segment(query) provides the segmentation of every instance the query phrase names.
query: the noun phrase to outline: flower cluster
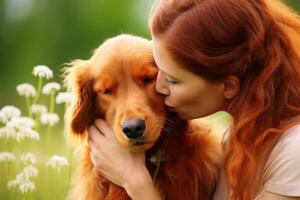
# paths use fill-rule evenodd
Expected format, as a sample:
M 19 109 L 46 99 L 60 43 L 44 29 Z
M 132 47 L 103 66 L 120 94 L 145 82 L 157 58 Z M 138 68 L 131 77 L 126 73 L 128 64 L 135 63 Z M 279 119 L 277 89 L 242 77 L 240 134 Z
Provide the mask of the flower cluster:
M 16 107 L 15 106 L 7 105 L 8 106 L 4 106 L 0 111 L 0 122 L 4 123 L 8 122 L 11 118 L 15 117 L 19 117 L 21 115 L 21 111 Z
M 21 155 L 20 160 L 24 162 L 26 164 L 31 164 L 29 163 L 33 164 L 36 163 L 36 157 L 33 155 L 35 154 L 33 154 L 29 152 L 29 153 L 22 154 L 22 157 Z
M 46 150 L 50 149 L 49 146 L 51 138 L 51 128 L 58 123 L 60 119 L 59 115 L 55 111 L 55 103 L 60 104 L 65 103 L 66 105 L 72 102 L 74 98 L 72 94 L 67 92 L 59 92 L 61 89 L 61 85 L 55 82 L 51 82 L 43 84 L 44 79 L 51 79 L 53 76 L 53 71 L 48 67 L 44 65 L 39 65 L 34 67 L 33 72 L 34 76 L 38 77 L 38 84 L 36 88 L 31 83 L 24 83 L 17 85 L 16 89 L 18 94 L 25 97 L 28 114 L 22 113 L 20 109 L 14 106 L 10 105 L 5 106 L 0 109 L 0 140 L 4 139 L 8 139 L 13 142 L 14 140 L 19 141 L 14 144 L 26 143 L 19 146 L 24 149 L 20 151 L 28 153 L 22 153 L 18 161 L 15 153 L 8 151 L 0 152 L 0 164 L 8 165 L 5 169 L 9 171 L 12 170 L 8 166 L 10 162 L 21 163 L 23 170 L 18 174 L 17 174 L 15 179 L 9 181 L 7 185 L 8 189 L 16 189 L 22 193 L 32 192 L 36 190 L 36 186 L 32 179 L 37 176 L 39 171 L 33 165 L 39 161 L 37 157 L 33 153 L 28 152 L 29 142 L 36 140 L 40 140 L 41 137 L 45 137 L 47 141 Z M 45 166 L 53 168 L 59 172 L 61 168 L 69 165 L 69 161 L 64 157 L 56 155 L 53 155 L 48 161 Z M 50 97 L 48 106 L 39 103 L 39 98 L 41 94 L 43 94 Z M 39 126 L 43 125 L 47 126 L 47 133 L 43 135 L 38 132 L 45 130 Z
M 59 118 L 58 114 L 54 113 L 44 113 L 43 115 L 42 113 L 40 120 L 42 124 L 46 125 L 53 126 L 59 122 Z
M 34 76 L 38 76 L 37 77 L 49 79 L 53 77 L 53 73 L 52 70 L 47 67 L 48 66 L 42 65 L 38 65 L 34 67 L 33 72 Z
M 69 165 L 68 160 L 64 157 L 56 155 L 53 155 L 47 163 L 47 166 L 49 166 L 57 170 L 58 171 L 60 171 L 61 167 L 67 166 Z
M 49 82 L 51 83 L 47 83 L 44 87 L 43 86 L 42 93 L 46 95 L 50 95 L 52 92 L 56 92 L 60 90 L 61 88 L 60 84 L 59 84 L 55 82 Z
M 7 186 L 9 189 L 14 188 L 18 188 L 20 192 L 24 193 L 31 192 L 35 190 L 35 184 L 30 180 L 32 177 L 36 177 L 38 174 L 38 169 L 32 166 L 33 165 L 28 165 L 23 169 L 21 173 L 19 173 L 15 179 L 8 182 Z
M 33 140 L 38 140 L 41 138 L 40 137 L 39 133 L 34 130 L 33 127 L 35 123 L 33 119 L 26 117 L 14 117 L 9 121 L 7 122 L 5 127 L 3 128 L 4 133 L 6 130 L 6 137 L 15 139 L 20 142 L 26 140 L 26 139 Z
M 75 99 L 74 95 L 72 93 L 66 92 L 62 92 L 58 93 L 58 94 L 56 98 L 56 103 L 59 104 L 65 103 L 68 104 L 72 103 Z
M 15 161 L 16 159 L 16 157 L 14 153 L 10 152 L 1 152 L 0 155 L 0 162 L 2 162 Z
M 31 112 L 34 114 L 39 115 L 47 112 L 47 107 L 44 105 L 39 104 L 35 104 L 31 106 Z
M 33 85 L 32 85 L 28 83 L 22 83 L 24 84 L 19 84 L 16 89 L 20 96 L 31 97 L 35 97 L 36 93 L 36 91 Z

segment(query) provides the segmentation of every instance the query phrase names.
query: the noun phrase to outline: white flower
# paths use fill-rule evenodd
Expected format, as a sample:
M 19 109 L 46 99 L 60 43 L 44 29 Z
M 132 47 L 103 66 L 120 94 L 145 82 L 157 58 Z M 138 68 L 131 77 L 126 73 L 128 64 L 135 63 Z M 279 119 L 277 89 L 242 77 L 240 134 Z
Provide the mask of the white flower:
M 33 165 L 29 165 L 25 167 L 21 173 L 22 174 L 23 174 L 25 180 L 28 180 L 32 177 L 36 177 L 38 174 L 38 169 L 32 166 Z
M 40 138 L 39 133 L 38 133 L 30 128 L 26 127 L 21 128 L 19 131 L 16 132 L 15 138 L 20 142 L 26 139 L 35 140 L 39 140 Z
M 26 167 L 25 167 L 21 173 L 17 175 L 16 179 L 12 180 L 8 182 L 7 187 L 8 189 L 17 188 L 23 193 L 26 193 L 27 191 L 31 191 L 31 192 L 35 190 L 35 186 L 34 183 L 29 180 L 31 176 L 32 177 L 33 177 L 37 176 L 38 172 L 38 170 L 32 166 L 30 165 Z
M 16 178 L 8 182 L 8 186 L 7 184 L 8 189 L 16 188 L 20 185 L 25 183 L 29 181 L 29 179 L 26 179 L 26 178 L 22 172 L 19 174 L 18 174 Z
M 47 166 L 49 166 L 60 171 L 60 168 L 64 166 L 68 166 L 68 164 L 69 164 L 67 159 L 64 157 L 56 155 L 53 155 L 47 163 Z
M 16 179 L 9 181 L 7 186 L 8 188 L 9 189 L 14 188 L 18 188 L 23 193 L 27 192 L 29 189 L 29 191 L 33 191 L 35 190 L 35 186 L 33 182 L 30 181 L 31 176 L 32 177 L 36 177 L 38 174 L 38 170 L 34 167 L 31 165 L 27 165 L 22 171 L 22 172 L 17 175 Z
M 13 189 L 18 187 L 19 185 L 20 184 L 18 179 L 12 179 L 14 180 L 10 180 L 7 185 L 8 190 L 9 189 Z
M 26 182 L 30 180 L 28 179 L 26 179 L 28 178 L 24 175 L 23 171 L 17 175 L 16 179 L 19 184 L 25 183 Z
M 20 160 L 24 162 L 25 164 L 29 163 L 33 164 L 36 163 L 36 159 L 34 155 L 35 154 L 33 154 L 29 152 L 30 153 L 23 154 L 21 155 Z
M 12 161 L 16 160 L 16 158 L 15 154 L 14 154 L 10 152 L 1 152 L 0 155 L 0 162 L 5 162 Z
M 19 185 L 19 190 L 23 193 L 27 193 L 28 191 L 33 192 L 35 189 L 35 184 L 32 182 L 27 182 Z
M 21 129 L 25 127 L 27 128 L 31 128 L 33 127 L 35 123 L 34 120 L 28 117 L 13 117 L 6 125 L 6 127 L 11 128 L 16 128 Z
M 5 129 L 6 127 L 6 138 L 8 139 L 12 138 L 12 139 L 16 138 L 16 133 L 17 135 L 16 130 L 16 129 L 12 127 L 7 127 L 6 125 Z
M 51 82 L 46 84 L 45 84 L 42 90 L 42 93 L 46 95 L 48 95 L 52 92 L 55 92 L 60 90 L 61 88 L 60 84 L 59 84 L 55 82 Z
M 44 105 L 39 104 L 35 104 L 33 105 L 32 105 L 31 109 L 32 113 L 36 114 L 40 114 L 48 112 L 47 111 L 47 107 Z
M 16 88 L 18 93 L 19 93 L 20 96 L 30 97 L 34 97 L 36 95 L 36 91 L 33 85 L 32 85 L 28 83 L 22 83 L 24 84 L 19 84 Z
M 22 173 L 19 173 L 14 181 L 11 182 L 16 184 L 11 184 L 14 185 L 19 185 L 24 183 L 29 182 L 31 177 L 36 177 L 38 174 L 38 170 L 34 167 L 31 165 L 29 165 L 25 167 L 21 172 Z
M 19 117 L 21 114 L 21 112 L 17 107 L 8 105 L 9 106 L 4 106 L 0 111 L 0 122 L 5 123 L 11 119 L 11 118 L 15 117 Z
M 34 67 L 33 72 L 34 76 L 36 76 L 42 78 L 46 77 L 46 79 L 49 79 L 53 77 L 53 73 L 52 70 L 48 67 L 44 65 L 38 65 Z
M 56 97 L 56 102 L 57 104 L 66 103 L 72 103 L 70 102 L 74 101 L 75 97 L 72 93 L 68 92 L 60 92 Z
M 59 116 L 55 113 L 45 113 L 41 115 L 40 119 L 42 124 L 47 125 L 53 126 L 59 122 Z
M 33 130 L 32 131 L 32 126 L 33 128 L 35 122 L 30 118 L 28 117 L 13 117 L 6 125 L 6 137 L 9 138 L 14 138 L 18 140 L 19 142 L 26 139 L 38 140 L 40 139 L 39 135 L 40 134 Z
M 2 138 L 6 138 L 7 136 L 7 128 L 5 127 L 0 127 L 0 140 Z

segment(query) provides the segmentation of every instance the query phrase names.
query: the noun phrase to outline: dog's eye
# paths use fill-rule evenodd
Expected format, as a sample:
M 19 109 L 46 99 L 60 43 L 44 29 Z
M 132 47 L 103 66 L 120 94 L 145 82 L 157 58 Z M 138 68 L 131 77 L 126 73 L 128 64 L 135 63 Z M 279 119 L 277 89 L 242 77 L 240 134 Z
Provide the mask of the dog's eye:
M 146 77 L 144 77 L 143 82 L 144 84 L 148 84 L 154 81 L 156 79 L 148 76 Z
M 112 90 L 108 88 L 103 90 L 103 94 L 109 95 L 112 94 Z

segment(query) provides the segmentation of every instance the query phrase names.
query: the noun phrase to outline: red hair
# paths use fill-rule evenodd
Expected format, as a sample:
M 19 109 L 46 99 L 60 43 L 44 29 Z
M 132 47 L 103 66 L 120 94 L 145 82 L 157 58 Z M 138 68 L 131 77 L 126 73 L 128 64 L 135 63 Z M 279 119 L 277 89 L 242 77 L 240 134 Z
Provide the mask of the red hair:
M 154 7 L 150 25 L 153 36 L 160 39 L 175 60 L 188 70 L 210 81 L 220 81 L 231 75 L 237 76 L 241 83 L 241 89 L 239 93 L 230 103 L 227 110 L 233 117 L 233 125 L 228 147 L 225 151 L 225 159 L 224 166 L 229 186 L 231 190 L 230 199 L 252 200 L 262 185 L 262 171 L 265 163 L 272 149 L 284 132 L 287 127 L 293 125 L 289 123 L 283 123 L 300 114 L 300 19 L 292 10 L 278 0 L 161 0 Z

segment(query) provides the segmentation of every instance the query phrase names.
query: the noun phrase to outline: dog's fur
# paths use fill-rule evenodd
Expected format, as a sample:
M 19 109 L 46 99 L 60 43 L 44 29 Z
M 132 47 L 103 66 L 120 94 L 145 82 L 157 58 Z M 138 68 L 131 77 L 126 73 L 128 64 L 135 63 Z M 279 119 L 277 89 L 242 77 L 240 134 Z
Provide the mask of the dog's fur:
M 155 89 L 155 81 L 158 70 L 153 59 L 151 41 L 139 37 L 127 35 L 121 35 L 104 42 L 89 60 L 76 60 L 66 71 L 66 83 L 76 96 L 76 100 L 68 109 L 66 117 L 69 137 L 80 136 L 84 141 L 87 136 L 87 128 L 93 123 L 96 118 L 104 118 L 113 129 L 117 140 L 132 151 L 146 151 L 146 165 L 152 176 L 156 168 L 150 161 L 150 157 L 154 155 L 159 151 L 165 155 L 166 160 L 162 162 L 158 172 L 155 184 L 162 197 L 171 200 L 177 199 L 182 200 L 206 200 L 210 199 L 216 183 L 219 160 L 220 146 L 207 126 L 196 125 L 178 118 L 176 114 L 167 112 L 165 108 L 163 96 L 159 95 Z M 90 160 L 89 146 L 85 145 L 84 151 L 77 176 L 71 191 L 70 199 L 83 200 L 125 200 L 130 199 L 125 190 L 111 183 L 96 172 Z M 128 139 L 122 130 L 122 123 L 133 118 L 139 118 L 145 120 L 146 128 L 141 138 L 134 140 Z

